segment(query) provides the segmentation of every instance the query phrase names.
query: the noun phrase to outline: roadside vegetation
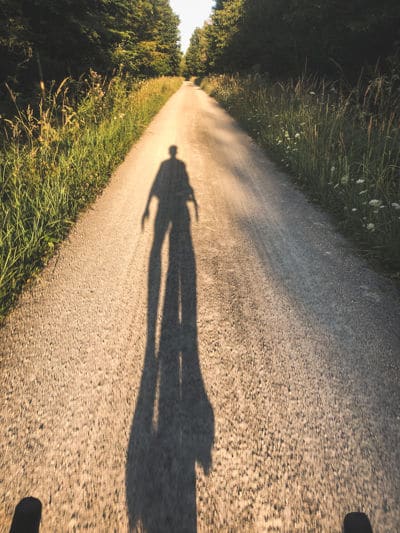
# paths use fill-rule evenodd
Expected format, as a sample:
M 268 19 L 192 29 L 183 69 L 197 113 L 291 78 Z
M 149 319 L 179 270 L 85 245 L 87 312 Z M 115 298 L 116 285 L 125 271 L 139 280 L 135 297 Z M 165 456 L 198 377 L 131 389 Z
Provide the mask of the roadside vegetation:
M 93 200 L 109 179 L 113 170 L 123 159 L 133 141 L 137 140 L 151 119 L 181 84 L 181 78 L 161 78 L 144 81 L 136 81 L 120 75 L 107 80 L 92 72 L 88 80 L 86 93 L 75 107 L 71 101 L 68 94 L 75 84 L 67 79 L 55 90 L 40 102 L 37 113 L 29 106 L 24 110 L 19 110 L 14 120 L 8 120 L 4 133 L 6 138 L 0 150 L 0 318 L 4 316 L 25 282 L 52 254 L 56 245 L 64 238 L 80 210 Z
M 179 72 L 181 57 L 178 26 L 179 18 L 172 10 L 168 0 L 110 0 L 98 2 L 91 0 L 34 0 L 0 0 L 0 55 L 0 320 L 6 313 L 25 283 L 44 263 L 67 233 L 80 210 L 93 200 L 106 184 L 117 164 L 122 161 L 130 146 L 138 138 L 152 118 L 181 83 Z
M 400 269 L 400 116 L 399 93 L 392 93 L 393 84 L 384 78 L 378 78 L 363 89 L 356 87 L 349 94 L 341 89 L 337 83 L 304 79 L 274 84 L 262 81 L 259 76 L 242 78 L 225 75 L 204 79 L 202 87 L 224 105 L 279 164 L 290 172 L 301 186 L 309 190 L 312 198 L 317 200 L 335 214 L 342 228 L 358 240 L 365 252 L 381 259 L 389 268 Z
M 195 30 L 183 62 L 183 72 L 186 77 L 194 76 L 203 78 L 202 87 L 230 111 L 276 162 L 288 171 L 313 199 L 335 214 L 341 228 L 358 242 L 361 248 L 368 256 L 376 258 L 396 276 L 400 275 L 400 4 L 391 0 L 357 1 L 345 4 L 334 0 L 326 0 L 323 6 L 311 0 L 266 0 L 262 2 L 251 0 L 217 0 L 210 21 Z

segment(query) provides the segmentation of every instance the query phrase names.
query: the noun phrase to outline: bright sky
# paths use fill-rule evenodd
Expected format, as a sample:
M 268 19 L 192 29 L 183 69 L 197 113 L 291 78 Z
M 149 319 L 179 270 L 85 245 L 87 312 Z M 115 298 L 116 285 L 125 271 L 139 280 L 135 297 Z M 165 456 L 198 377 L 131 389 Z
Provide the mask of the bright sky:
M 170 0 L 170 4 L 173 10 L 180 18 L 181 47 L 183 52 L 185 52 L 189 44 L 190 38 L 193 32 L 196 27 L 202 27 L 205 20 L 207 20 L 211 14 L 212 8 L 214 4 L 214 0 Z

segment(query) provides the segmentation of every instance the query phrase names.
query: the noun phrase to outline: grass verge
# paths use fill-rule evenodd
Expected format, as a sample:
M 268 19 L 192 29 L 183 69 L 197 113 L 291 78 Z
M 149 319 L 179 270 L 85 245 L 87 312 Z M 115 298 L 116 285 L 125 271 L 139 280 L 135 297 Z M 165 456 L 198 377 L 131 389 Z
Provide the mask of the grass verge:
M 307 79 L 273 84 L 256 77 L 243 78 L 225 75 L 205 78 L 200 85 L 206 92 L 214 97 L 238 120 L 258 143 L 265 148 L 275 161 L 293 175 L 300 186 L 307 190 L 312 199 L 317 201 L 335 215 L 341 229 L 355 240 L 364 254 L 378 260 L 393 277 L 400 279 L 400 94 L 391 81 L 384 78 L 377 78 L 361 89 L 361 85 L 351 90 L 342 90 L 338 83 Z
M 182 83 L 181 78 L 160 78 L 142 82 L 116 77 L 107 81 L 101 79 L 96 73 L 92 73 L 84 96 L 74 105 L 68 93 L 72 85 L 72 81 L 66 80 L 55 90 L 44 98 L 35 112 L 31 107 L 19 112 L 13 120 L 8 120 L 4 130 L 5 140 L 0 150 L 0 320 L 4 318 L 26 281 L 40 269 L 53 252 L 56 244 L 63 240 L 80 210 L 93 201 L 108 181 L 113 170 L 123 159 L 132 143 L 138 139 L 152 118 Z

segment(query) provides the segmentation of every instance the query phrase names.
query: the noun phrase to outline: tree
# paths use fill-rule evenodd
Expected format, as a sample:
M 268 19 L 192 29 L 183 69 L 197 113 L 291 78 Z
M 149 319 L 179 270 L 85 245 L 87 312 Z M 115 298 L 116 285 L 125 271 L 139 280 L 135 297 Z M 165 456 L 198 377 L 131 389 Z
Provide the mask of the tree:
M 400 3 L 396 0 L 301 0 L 217 0 L 211 20 L 211 25 L 206 28 L 208 68 L 215 72 L 247 71 L 251 69 L 266 71 L 276 77 L 296 75 L 302 72 L 307 64 L 307 69 L 321 74 L 336 75 L 339 67 L 349 78 L 358 76 L 361 68 L 373 65 L 378 59 L 382 62 L 398 50 L 400 39 Z
M 45 80 L 59 80 L 68 75 L 77 77 L 91 69 L 107 74 L 117 68 L 121 68 L 135 75 L 150 76 L 176 74 L 179 68 L 180 58 L 178 31 L 179 19 L 173 12 L 167 0 L 56 0 L 0 0 L 0 14 L 5 23 L 0 30 L 0 74 L 3 81 L 18 83 L 20 88 L 29 88 L 41 78 Z
M 206 54 L 207 50 L 206 49 L 207 44 L 206 40 L 205 31 L 203 28 L 196 28 L 192 36 L 191 37 L 189 46 L 185 56 L 185 66 L 184 75 L 189 77 L 192 76 L 203 76 L 206 71 L 206 62 L 207 58 Z
M 207 43 L 207 70 L 223 72 L 234 70 L 237 62 L 237 55 L 241 53 L 236 46 L 236 42 L 235 38 L 239 30 L 241 18 L 243 14 L 243 0 L 218 0 L 211 18 L 211 24 L 205 26 L 205 32 Z

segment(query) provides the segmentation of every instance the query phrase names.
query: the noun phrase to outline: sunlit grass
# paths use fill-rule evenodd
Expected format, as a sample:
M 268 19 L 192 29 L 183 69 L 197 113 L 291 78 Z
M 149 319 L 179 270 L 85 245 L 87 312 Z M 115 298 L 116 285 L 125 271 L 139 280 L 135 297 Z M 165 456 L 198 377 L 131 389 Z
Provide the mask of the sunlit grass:
M 140 82 L 116 77 L 106 82 L 93 72 L 84 95 L 75 106 L 67 93 L 74 82 L 66 80 L 42 101 L 37 109 L 18 110 L 16 117 L 5 124 L 3 144 L 0 149 L 0 319 L 4 316 L 24 284 L 52 253 L 56 244 L 64 238 L 80 210 L 93 200 L 106 184 L 117 164 L 122 161 L 133 141 L 137 140 L 152 118 L 181 84 L 181 78 L 161 78 Z
M 204 80 L 201 86 L 228 109 L 281 166 L 288 170 L 302 186 L 310 192 L 312 198 L 317 200 L 335 214 L 340 226 L 355 238 L 366 253 L 379 259 L 392 270 L 400 270 L 400 98 L 394 84 L 384 78 L 377 78 L 361 89 L 361 85 L 351 90 L 342 90 L 337 83 L 329 83 L 312 79 L 304 79 L 283 84 L 270 84 L 258 78 L 243 78 L 228 76 L 216 76 Z

